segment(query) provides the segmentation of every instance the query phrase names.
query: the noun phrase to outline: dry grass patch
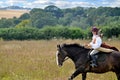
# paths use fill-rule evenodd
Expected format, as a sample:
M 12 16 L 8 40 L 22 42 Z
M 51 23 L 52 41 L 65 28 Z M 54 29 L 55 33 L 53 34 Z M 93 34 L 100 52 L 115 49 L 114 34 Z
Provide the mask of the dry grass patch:
M 56 52 L 56 46 L 57 44 L 66 43 L 85 43 L 90 41 L 76 40 L 51 40 L 49 41 L 41 40 L 39 41 L 0 41 L 0 80 L 67 80 L 67 79 L 71 74 L 74 70 L 74 65 L 71 60 L 69 60 L 64 63 L 63 67 L 59 68 L 56 64 L 55 54 Z M 116 80 L 116 78 L 114 74 L 110 72 L 109 73 L 101 74 L 93 74 L 89 73 L 87 79 L 88 80 Z M 114 45 L 120 49 L 120 45 L 117 43 L 120 43 L 120 41 L 110 41 L 112 42 L 107 42 L 109 43 L 113 45 Z M 80 80 L 81 78 L 80 74 L 75 80 Z
M 7 18 L 20 17 L 22 14 L 30 12 L 26 10 L 0 10 L 0 18 Z

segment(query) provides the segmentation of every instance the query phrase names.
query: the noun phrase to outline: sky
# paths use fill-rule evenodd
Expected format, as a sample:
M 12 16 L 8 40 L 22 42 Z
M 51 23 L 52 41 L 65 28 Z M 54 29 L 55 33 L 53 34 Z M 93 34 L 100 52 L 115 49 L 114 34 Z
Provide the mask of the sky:
M 101 7 L 99 6 L 108 7 L 120 7 L 120 0 L 0 0 L 0 7 L 14 6 L 18 6 L 28 8 L 43 8 L 43 10 L 46 6 L 50 5 L 54 5 L 58 7 L 63 9 L 64 8 L 82 7 Z

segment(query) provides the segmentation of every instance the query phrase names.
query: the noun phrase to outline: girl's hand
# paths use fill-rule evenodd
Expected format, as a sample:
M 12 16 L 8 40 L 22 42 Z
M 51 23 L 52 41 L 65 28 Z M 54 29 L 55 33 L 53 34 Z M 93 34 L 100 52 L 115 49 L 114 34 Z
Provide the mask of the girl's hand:
M 91 48 L 91 45 L 89 44 L 85 44 L 84 47 L 87 48 Z

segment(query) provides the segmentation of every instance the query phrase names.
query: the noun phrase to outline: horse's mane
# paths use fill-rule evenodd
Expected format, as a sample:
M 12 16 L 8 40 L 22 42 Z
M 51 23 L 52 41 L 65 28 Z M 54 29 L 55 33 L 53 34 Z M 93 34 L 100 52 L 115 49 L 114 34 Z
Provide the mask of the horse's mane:
M 84 46 L 80 44 L 76 43 L 72 43 L 74 44 L 63 44 L 63 47 L 75 47 L 80 48 L 84 48 Z

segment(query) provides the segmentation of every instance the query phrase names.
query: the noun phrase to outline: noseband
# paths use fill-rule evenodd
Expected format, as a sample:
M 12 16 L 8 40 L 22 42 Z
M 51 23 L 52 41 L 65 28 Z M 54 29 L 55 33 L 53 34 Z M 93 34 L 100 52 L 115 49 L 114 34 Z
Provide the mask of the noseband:
M 66 57 L 63 61 L 63 62 L 69 59 L 69 57 Z M 64 50 L 63 49 L 64 53 L 66 53 L 66 54 L 68 53 Z

